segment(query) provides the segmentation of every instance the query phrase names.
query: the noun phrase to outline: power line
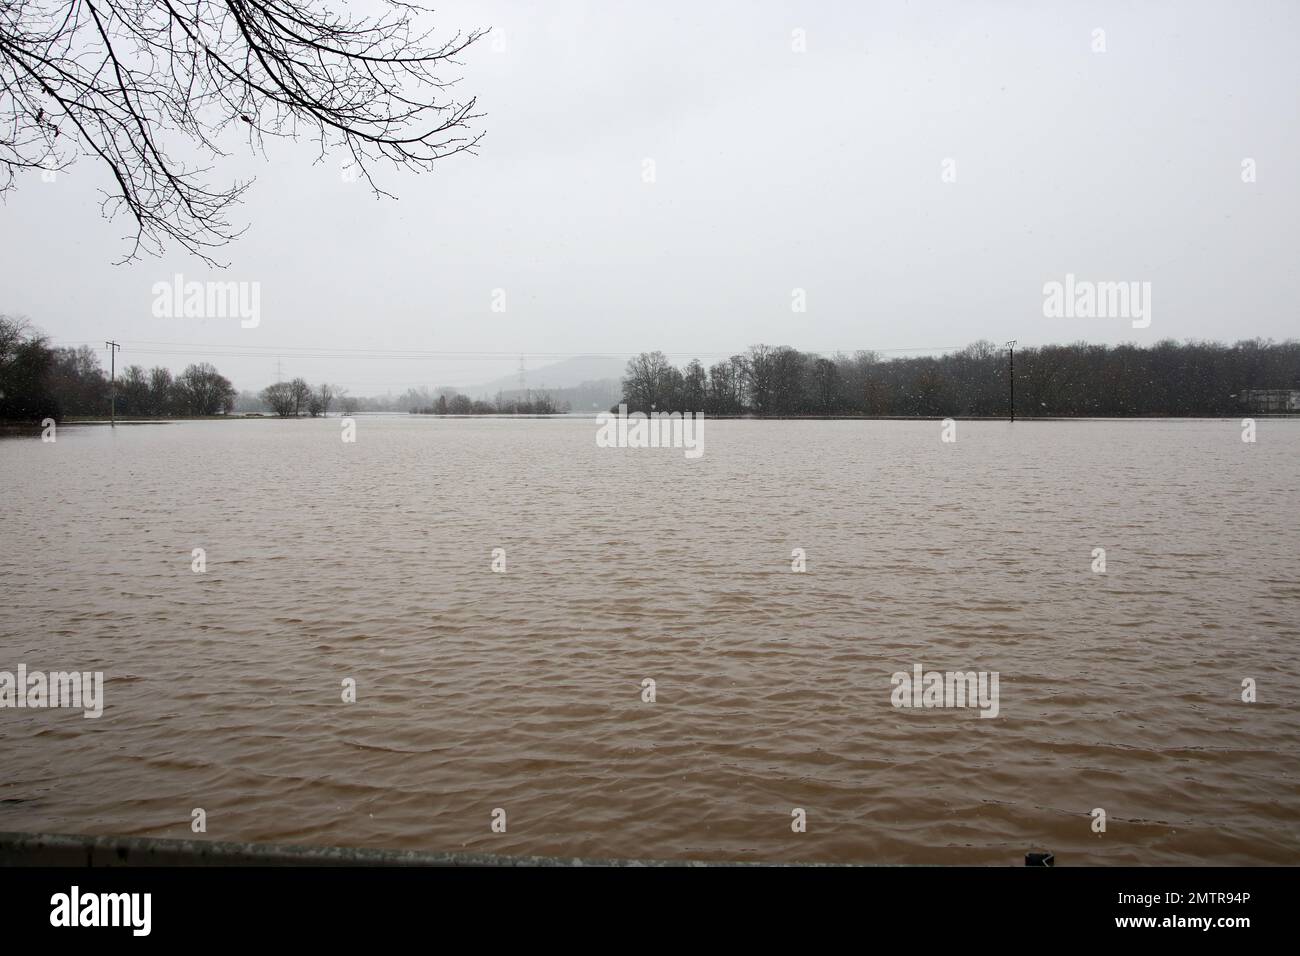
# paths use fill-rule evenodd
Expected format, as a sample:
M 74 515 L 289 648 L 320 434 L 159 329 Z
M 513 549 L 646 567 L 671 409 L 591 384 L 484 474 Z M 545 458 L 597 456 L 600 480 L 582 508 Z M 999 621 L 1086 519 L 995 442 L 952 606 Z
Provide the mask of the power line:
M 274 354 L 279 358 L 286 354 L 298 358 L 354 358 L 380 360 L 408 360 L 441 359 L 502 361 L 508 359 L 542 358 L 561 359 L 585 357 L 598 358 L 626 358 L 640 353 L 634 351 L 614 352 L 570 351 L 566 352 L 470 351 L 415 349 L 398 349 L 380 350 L 343 347 L 279 346 L 227 346 L 211 344 L 138 341 L 128 341 L 119 344 L 134 354 L 161 355 L 206 355 L 232 357 L 264 358 Z M 799 349 L 810 354 L 851 354 L 859 351 L 885 353 L 957 351 L 966 346 L 931 346 L 922 347 Z M 664 352 L 665 357 L 727 357 L 744 352 L 719 351 Z M 66 346 L 92 344 L 84 341 L 55 340 Z

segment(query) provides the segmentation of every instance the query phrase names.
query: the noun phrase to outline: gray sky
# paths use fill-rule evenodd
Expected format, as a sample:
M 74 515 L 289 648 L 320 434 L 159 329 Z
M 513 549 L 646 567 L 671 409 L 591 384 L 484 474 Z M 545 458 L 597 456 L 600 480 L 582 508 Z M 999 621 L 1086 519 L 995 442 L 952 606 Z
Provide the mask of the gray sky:
M 415 385 L 468 385 L 514 371 L 520 353 L 617 353 L 656 349 L 710 359 L 760 341 L 812 350 L 958 347 L 974 340 L 1150 342 L 1163 338 L 1295 337 L 1299 247 L 1300 4 L 953 2 L 546 2 L 496 2 L 442 3 L 432 21 L 448 29 L 493 26 L 506 48 L 483 41 L 466 55 L 459 95 L 478 95 L 486 134 L 479 156 L 454 156 L 423 176 L 381 170 L 380 183 L 399 199 L 375 199 L 360 182 L 344 183 L 337 157 L 315 166 L 312 144 L 271 143 L 265 162 L 237 143 L 212 174 L 216 184 L 255 174 L 257 183 L 231 218 L 252 228 L 221 254 L 231 267 L 218 275 L 180 252 L 119 267 L 127 221 L 103 222 L 96 206 L 106 173 L 87 159 L 50 184 L 28 174 L 0 210 L 0 312 L 25 314 L 61 344 L 125 341 L 118 363 L 173 366 L 209 359 L 244 389 L 269 384 L 280 348 L 286 375 L 338 382 L 363 395 Z M 1138 331 L 1125 319 L 1044 319 L 1043 284 L 1070 273 L 1096 281 L 1151 281 L 1152 325 Z M 261 325 L 244 330 L 237 319 L 154 318 L 150 286 L 179 272 L 188 280 L 223 279 L 261 282 Z M 501 353 L 500 358 L 353 359 L 296 355 L 298 346 Z M 209 344 L 256 354 L 222 356 L 168 346 L 171 356 L 141 351 L 141 342 Z M 791 312 L 792 289 L 806 289 L 807 312 Z M 493 289 L 506 290 L 506 313 L 491 312 Z M 1255 160 L 1257 182 L 1242 182 L 1242 159 Z M 793 30 L 806 30 L 806 53 L 792 51 Z M 956 160 L 956 182 L 942 182 L 943 160 Z M 1105 53 L 1093 52 L 1095 28 L 1105 30 Z M 644 160 L 654 160 L 656 182 L 643 182 Z

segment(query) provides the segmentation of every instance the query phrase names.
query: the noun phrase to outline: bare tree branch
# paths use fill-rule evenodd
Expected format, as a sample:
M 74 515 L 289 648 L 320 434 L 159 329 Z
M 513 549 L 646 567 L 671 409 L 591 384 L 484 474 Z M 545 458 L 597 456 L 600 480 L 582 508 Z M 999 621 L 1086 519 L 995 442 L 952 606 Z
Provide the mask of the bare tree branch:
M 379 16 L 358 18 L 330 12 L 322 0 L 0 0 L 0 195 L 14 187 L 20 169 L 64 170 L 79 156 L 93 157 L 107 167 L 117 188 L 106 193 L 102 211 L 110 219 L 125 210 L 135 229 L 122 262 L 161 252 L 170 240 L 214 266 L 213 251 L 242 233 L 230 225 L 226 215 L 251 184 L 243 181 L 218 189 L 207 182 L 211 168 L 178 158 L 169 148 L 179 139 L 183 153 L 219 158 L 225 155 L 216 140 L 236 123 L 245 128 L 250 145 L 261 150 L 267 137 L 295 139 L 308 134 L 320 143 L 321 156 L 340 149 L 377 195 L 387 195 L 372 175 L 377 163 L 423 172 L 451 154 L 474 151 L 483 134 L 475 131 L 475 99 L 457 100 L 442 72 L 460 65 L 457 57 L 485 32 L 458 33 L 439 43 L 416 23 L 429 11 L 397 0 L 375 0 L 384 10 Z

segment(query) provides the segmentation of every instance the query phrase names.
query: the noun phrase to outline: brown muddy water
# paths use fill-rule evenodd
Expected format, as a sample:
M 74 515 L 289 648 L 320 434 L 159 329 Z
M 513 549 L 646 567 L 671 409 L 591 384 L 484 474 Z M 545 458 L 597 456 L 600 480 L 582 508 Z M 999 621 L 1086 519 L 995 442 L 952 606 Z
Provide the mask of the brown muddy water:
M 674 449 L 597 448 L 593 420 L 359 418 L 355 444 L 341 442 L 339 420 L 202 422 L 132 427 L 62 427 L 54 444 L 27 437 L 0 440 L 0 669 L 104 671 L 104 712 L 97 720 L 72 710 L 0 708 L 0 829 L 190 838 L 193 809 L 205 810 L 209 839 L 606 857 L 886 863 L 1019 864 L 1029 848 L 1052 849 L 1059 863 L 1300 863 L 1300 421 L 1261 420 L 1251 445 L 1236 421 L 959 422 L 956 443 L 940 442 L 940 422 L 707 422 L 702 458 Z M 892 673 L 923 669 L 999 672 L 999 714 L 986 720 L 974 708 L 894 708 Z M 793 549 L 805 549 L 807 572 L 791 571 Z M 792 832 L 793 809 L 806 811 L 807 832 Z M 505 548 L 506 572 L 492 571 L 493 548 Z M 341 700 L 344 679 L 356 680 L 356 703 Z M 206 550 L 206 572 L 192 571 L 194 548 Z M 1245 679 L 1256 681 L 1257 702 L 1241 701 Z M 1097 547 L 1106 549 L 1106 574 L 1092 571 Z M 1095 807 L 1106 810 L 1106 832 L 1093 832 Z M 491 830 L 496 808 L 506 811 L 506 833 Z M 644 678 L 656 681 L 654 703 L 642 700 Z

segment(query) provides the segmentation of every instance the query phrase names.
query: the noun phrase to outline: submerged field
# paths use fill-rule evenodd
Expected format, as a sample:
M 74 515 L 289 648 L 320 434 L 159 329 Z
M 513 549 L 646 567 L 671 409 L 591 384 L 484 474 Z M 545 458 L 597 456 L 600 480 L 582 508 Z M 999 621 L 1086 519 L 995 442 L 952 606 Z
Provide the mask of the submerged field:
M 207 838 L 578 856 L 893 863 L 1018 863 L 1029 848 L 1047 848 L 1068 863 L 1294 863 L 1300 853 L 1300 715 L 1294 688 L 1300 675 L 1300 420 L 1260 420 L 1255 443 L 1243 443 L 1239 421 L 960 422 L 950 444 L 935 421 L 707 421 L 698 459 L 677 448 L 598 448 L 595 421 L 359 417 L 355 443 L 341 442 L 339 420 L 191 422 L 141 428 L 61 427 L 54 444 L 23 436 L 0 441 L 0 481 L 6 500 L 0 555 L 0 670 L 103 671 L 103 716 L 90 720 L 73 710 L 0 708 L 0 830 L 190 837 L 194 809 L 204 810 Z M 998 673 L 997 716 L 969 708 L 896 708 L 890 675 L 921 670 Z M 792 831 L 793 810 L 804 810 L 806 832 Z M 1244 680 L 1255 682 L 1257 701 L 1242 702 Z

